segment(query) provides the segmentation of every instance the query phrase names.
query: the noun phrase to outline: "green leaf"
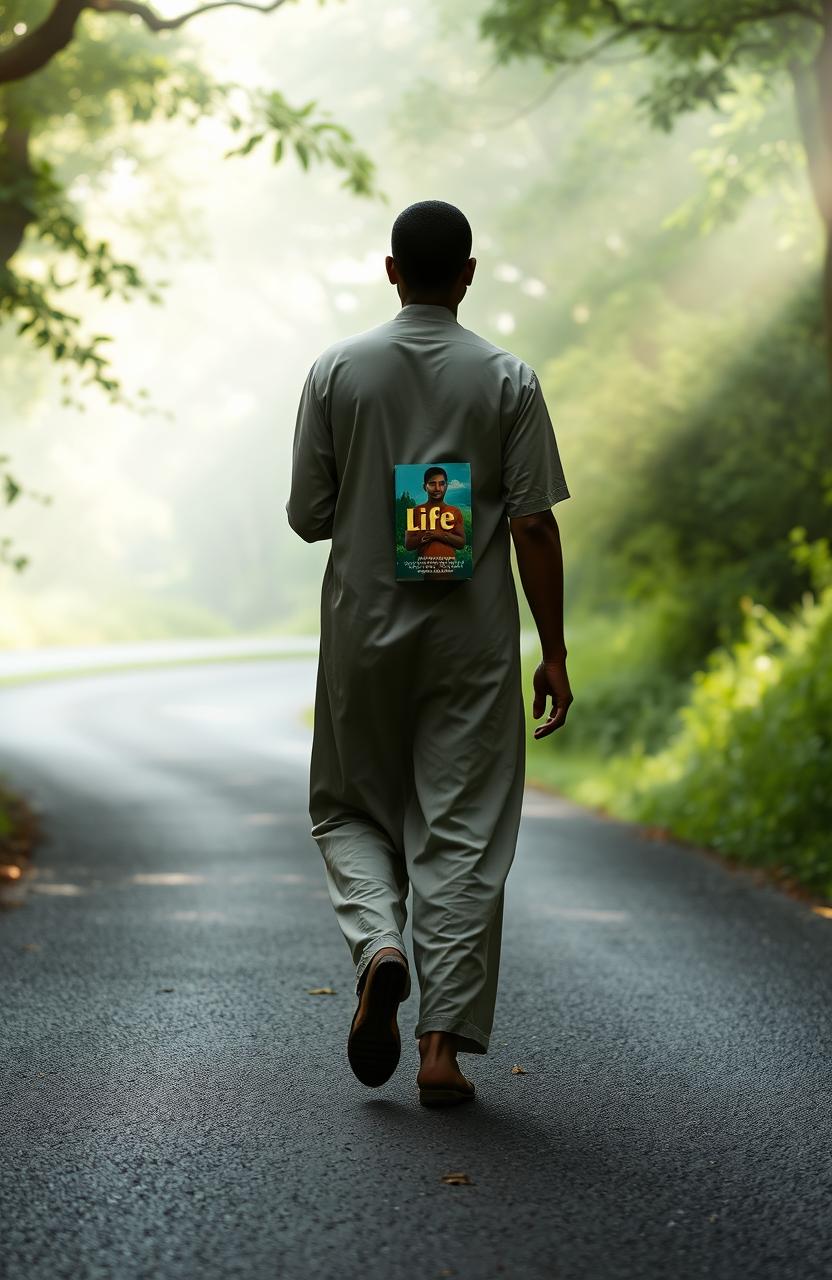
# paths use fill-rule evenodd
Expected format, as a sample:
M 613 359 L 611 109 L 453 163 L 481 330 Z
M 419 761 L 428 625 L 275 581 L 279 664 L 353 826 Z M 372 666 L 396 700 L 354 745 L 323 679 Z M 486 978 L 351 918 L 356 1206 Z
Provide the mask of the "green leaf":
M 249 154 L 262 140 L 265 135 L 262 132 L 251 135 L 238 153 L 244 156 Z

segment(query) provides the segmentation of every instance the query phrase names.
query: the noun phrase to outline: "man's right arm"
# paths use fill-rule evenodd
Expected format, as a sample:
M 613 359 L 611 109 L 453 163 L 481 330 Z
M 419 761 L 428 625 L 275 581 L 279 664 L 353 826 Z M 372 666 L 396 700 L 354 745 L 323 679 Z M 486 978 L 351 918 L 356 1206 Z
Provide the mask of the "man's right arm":
M 535 719 L 545 712 L 547 695 L 552 697 L 553 710 L 546 722 L 535 730 L 535 739 L 545 737 L 563 724 L 573 699 L 566 670 L 566 651 L 563 620 L 563 563 L 559 529 L 552 511 L 548 510 L 509 519 L 509 523 L 522 585 L 538 630 L 542 649 L 542 660 L 535 673 L 533 715 Z

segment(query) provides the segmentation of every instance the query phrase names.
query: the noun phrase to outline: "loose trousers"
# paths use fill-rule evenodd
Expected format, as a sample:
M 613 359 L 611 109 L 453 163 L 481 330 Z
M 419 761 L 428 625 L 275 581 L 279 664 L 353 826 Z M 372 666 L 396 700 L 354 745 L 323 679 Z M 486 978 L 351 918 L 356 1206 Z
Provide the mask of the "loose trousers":
M 420 989 L 416 1038 L 433 1029 L 457 1034 L 463 1052 L 487 1053 L 494 1015 L 501 950 L 505 882 L 514 857 L 521 814 L 525 769 L 525 719 L 520 682 L 519 653 L 489 668 L 474 662 L 465 673 L 455 662 L 422 686 L 414 676 L 417 664 L 404 662 L 395 649 L 365 650 L 355 644 L 353 679 L 343 680 L 345 638 L 331 663 L 325 631 L 319 657 L 310 781 L 311 832 L 324 859 L 329 897 L 356 968 L 356 986 L 373 955 L 382 947 L 395 946 L 404 951 L 408 887 L 412 887 L 413 958 Z

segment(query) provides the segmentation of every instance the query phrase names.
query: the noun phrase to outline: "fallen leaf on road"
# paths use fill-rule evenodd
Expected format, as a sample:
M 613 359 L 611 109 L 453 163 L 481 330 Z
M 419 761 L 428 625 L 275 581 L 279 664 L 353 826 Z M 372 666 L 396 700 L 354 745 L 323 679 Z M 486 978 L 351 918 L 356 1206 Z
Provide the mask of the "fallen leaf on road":
M 472 1185 L 470 1177 L 464 1172 L 451 1172 L 441 1176 L 441 1182 L 448 1185 Z
M 522 1066 L 515 1064 L 511 1069 L 511 1074 L 527 1074 L 527 1072 Z
M 173 988 L 160 988 L 162 989 L 157 989 L 157 993 L 170 993 L 176 990 Z
M 41 944 L 31 943 L 22 944 L 22 949 L 29 951 L 36 951 L 41 949 Z
M 325 995 L 336 994 L 335 990 L 330 987 L 318 987 L 320 988 L 307 989 L 307 994 L 320 995 Z

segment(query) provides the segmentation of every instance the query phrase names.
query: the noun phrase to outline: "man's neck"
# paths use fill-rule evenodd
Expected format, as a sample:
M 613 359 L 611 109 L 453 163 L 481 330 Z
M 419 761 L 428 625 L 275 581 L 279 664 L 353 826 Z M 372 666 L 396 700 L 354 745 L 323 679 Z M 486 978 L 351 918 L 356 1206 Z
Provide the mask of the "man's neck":
M 457 305 L 447 301 L 432 299 L 423 299 L 410 297 L 402 302 L 402 307 L 410 305 L 424 305 L 439 306 L 451 311 L 456 319 L 457 313 Z

